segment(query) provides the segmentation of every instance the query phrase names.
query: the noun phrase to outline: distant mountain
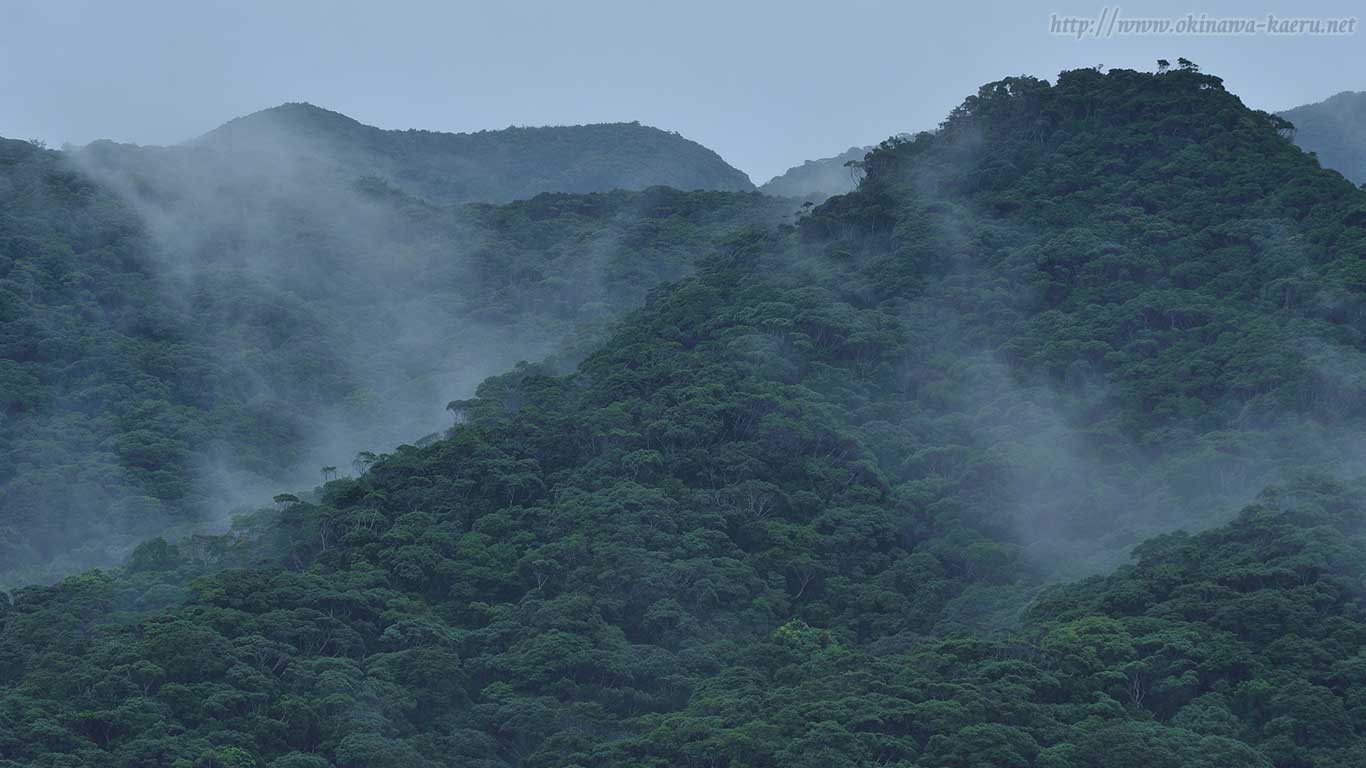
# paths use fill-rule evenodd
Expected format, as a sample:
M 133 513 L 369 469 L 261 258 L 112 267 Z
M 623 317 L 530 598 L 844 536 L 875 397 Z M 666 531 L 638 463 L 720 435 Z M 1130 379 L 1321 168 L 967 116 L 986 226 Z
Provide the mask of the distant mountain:
M 285 161 L 319 160 L 350 176 L 377 175 L 403 191 L 438 203 L 499 202 L 530 198 L 545 192 L 584 193 L 617 189 L 637 190 L 659 185 L 684 190 L 753 191 L 750 179 L 711 150 L 680 135 L 634 122 L 554 127 L 517 127 L 460 134 L 417 130 L 386 130 L 366 125 L 347 116 L 305 103 L 290 103 L 235 119 L 192 141 L 188 145 L 256 157 L 273 155 Z
M 861 170 L 846 166 L 849 162 L 861 160 L 873 147 L 852 147 L 837 156 L 807 161 L 799 166 L 795 166 L 765 183 L 759 188 L 761 192 L 775 196 L 799 198 L 819 202 L 832 196 L 849 192 L 855 187 L 862 174 Z
M 1281 112 L 1280 116 L 1291 121 L 1296 127 L 1295 141 L 1303 150 L 1315 152 L 1323 166 L 1337 171 L 1358 184 L 1366 183 L 1366 92 L 1348 92 L 1340 93 L 1322 102 L 1302 106 Z

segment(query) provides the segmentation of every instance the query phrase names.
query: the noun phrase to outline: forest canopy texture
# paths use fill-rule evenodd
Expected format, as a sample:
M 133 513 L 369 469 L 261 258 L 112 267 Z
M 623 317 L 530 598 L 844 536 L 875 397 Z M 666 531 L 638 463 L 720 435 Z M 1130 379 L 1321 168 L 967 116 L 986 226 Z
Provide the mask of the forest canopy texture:
M 400 207 L 434 233 L 461 226 L 506 244 L 485 255 L 490 290 L 563 297 L 521 270 L 530 258 L 574 276 L 573 247 L 605 229 L 637 259 L 606 272 L 639 289 L 640 307 L 528 302 L 603 323 L 580 337 L 576 364 L 512 364 L 448 407 L 456 424 L 437 438 L 371 455 L 234 522 L 226 534 L 147 539 L 122 564 L 11 592 L 0 604 L 0 767 L 365 768 L 428 766 L 895 766 L 923 768 L 1345 768 L 1366 764 L 1366 508 L 1357 474 L 1366 408 L 1366 193 L 1294 146 L 1286 120 L 1248 109 L 1214 77 L 1187 66 L 1157 74 L 1086 69 L 986 84 L 935 131 L 885 142 L 863 158 L 860 186 L 790 219 L 753 193 L 672 191 L 546 196 L 508 205 L 443 210 L 376 182 L 356 192 Z M 200 358 L 174 318 L 149 317 L 136 255 L 140 226 L 95 183 L 27 144 L 5 143 L 0 289 L 6 422 L 32 418 L 77 393 L 125 407 L 127 386 L 162 387 L 191 426 L 240 417 L 194 401 L 156 373 Z M 127 369 L 128 381 L 79 385 L 78 343 Z M 271 311 L 250 327 L 286 345 L 308 330 Z M 63 335 L 59 323 L 99 311 L 111 335 Z M 174 462 L 147 458 L 148 488 L 182 481 Z M 24 478 L 29 451 L 9 443 L 0 472 Z M 6 534 L 23 543 L 29 525 L 60 525 L 35 508 Z M 108 451 L 148 450 L 113 423 Z M 232 370 L 196 373 L 232 393 Z

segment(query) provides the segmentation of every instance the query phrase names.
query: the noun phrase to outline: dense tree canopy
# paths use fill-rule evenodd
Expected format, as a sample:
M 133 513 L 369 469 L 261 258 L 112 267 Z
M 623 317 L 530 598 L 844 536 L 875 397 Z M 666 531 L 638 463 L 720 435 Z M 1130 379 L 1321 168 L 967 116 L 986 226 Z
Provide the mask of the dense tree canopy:
M 1366 633 L 1362 484 L 1338 476 L 1362 426 L 1362 258 L 1366 256 L 1366 195 L 1289 144 L 1272 117 L 1245 109 L 1215 78 L 1184 68 L 1155 75 L 1120 70 L 1063 72 L 1055 85 L 1022 77 L 985 85 L 932 134 L 885 143 L 867 156 L 859 190 L 830 200 L 790 227 L 747 217 L 697 233 L 706 255 L 605 333 L 572 372 L 535 362 L 515 366 L 449 406 L 457 423 L 441 440 L 360 457 L 356 477 L 340 477 L 235 521 L 228 534 L 144 542 L 122 566 L 18 591 L 0 605 L 0 766 L 846 766 L 1078 768 L 1093 766 L 1344 768 L 1366 761 L 1366 699 L 1359 684 Z M 533 232 L 538 210 L 598 205 L 611 198 L 568 196 L 470 213 Z M 660 194 L 674 207 L 741 205 L 736 197 Z
M 121 557 L 142 537 L 220 517 L 238 501 L 269 499 L 280 484 L 306 482 L 345 458 L 336 447 L 388 447 L 442 428 L 446 401 L 469 394 L 480 379 L 525 359 L 581 357 L 614 317 L 639 304 L 649 287 L 687 274 L 713 232 L 780 217 L 792 206 L 755 195 L 654 189 L 580 196 L 546 195 L 506 206 L 438 207 L 405 195 L 375 177 L 338 183 L 237 164 L 191 159 L 179 152 L 96 146 L 73 158 L 22 142 L 0 144 L 0 484 L 0 584 L 20 583 Z

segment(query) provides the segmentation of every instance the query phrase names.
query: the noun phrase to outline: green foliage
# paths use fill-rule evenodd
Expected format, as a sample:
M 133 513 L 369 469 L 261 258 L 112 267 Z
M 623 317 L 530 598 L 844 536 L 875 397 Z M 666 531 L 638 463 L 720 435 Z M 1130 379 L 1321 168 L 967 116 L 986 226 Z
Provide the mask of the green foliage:
M 651 287 L 686 274 L 715 231 L 775 217 L 781 205 L 755 195 L 653 189 L 582 196 L 546 195 L 504 207 L 438 208 L 367 183 L 331 185 L 309 179 L 279 190 L 255 177 L 231 178 L 204 192 L 204 177 L 230 172 L 182 151 L 96 145 L 75 159 L 103 183 L 75 169 L 73 159 L 20 141 L 0 145 L 0 582 L 48 579 L 87 566 L 112 564 L 141 539 L 167 531 L 182 531 L 233 510 L 223 496 L 270 497 L 281 484 L 312 476 L 319 444 L 351 437 L 366 444 L 394 444 L 439 426 L 440 402 L 529 353 L 575 360 Z M 129 202 L 113 190 L 135 182 L 154 190 Z M 146 226 L 131 205 L 157 211 Z M 359 221 L 366 229 L 338 237 Z
M 1268 487 L 1234 516 L 1230 506 L 1271 477 L 1319 466 L 1360 432 L 1361 285 L 1350 277 L 1366 250 L 1362 193 L 1288 144 L 1268 116 L 1246 110 L 1216 80 L 1184 65 L 1159 75 L 1079 70 L 1050 84 L 1021 78 L 985 86 L 932 135 L 887 143 L 869 155 L 859 191 L 830 200 L 794 227 L 712 227 L 695 272 L 649 294 L 573 371 L 520 364 L 450 406 L 459 421 L 442 439 L 364 457 L 364 471 L 240 520 L 228 535 L 143 544 L 124 568 L 18 590 L 0 609 L 0 760 L 15 765 L 935 766 L 944 768 L 1130 766 L 1357 766 L 1365 761 L 1366 515 L 1361 485 L 1309 476 Z M 475 212 L 515 236 L 539 237 L 532 211 L 655 200 L 646 196 L 549 197 Z M 1073 583 L 1053 583 L 1079 557 L 1088 571 L 1135 545 L 1131 563 Z M 737 197 L 660 194 L 667 205 L 704 210 Z

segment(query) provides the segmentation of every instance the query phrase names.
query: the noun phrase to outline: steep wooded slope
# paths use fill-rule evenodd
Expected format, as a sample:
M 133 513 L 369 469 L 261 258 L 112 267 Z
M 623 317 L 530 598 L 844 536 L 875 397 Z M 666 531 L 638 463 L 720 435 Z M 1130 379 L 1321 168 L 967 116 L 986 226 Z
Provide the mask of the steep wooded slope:
M 282 487 L 315 480 L 321 466 L 348 466 L 357 451 L 412 441 L 450 425 L 445 402 L 469 395 L 480 380 L 521 360 L 577 359 L 611 319 L 639 304 L 649 287 L 686 275 L 715 232 L 781 215 L 779 205 L 757 195 L 658 189 L 582 196 L 545 195 L 507 206 L 437 207 L 406 196 L 376 179 L 339 180 L 242 164 L 202 164 L 183 155 L 104 145 L 76 157 L 9 140 L 0 145 L 0 391 L 0 584 L 21 583 L 115 562 L 149 535 L 221 524 L 237 505 L 261 503 Z

